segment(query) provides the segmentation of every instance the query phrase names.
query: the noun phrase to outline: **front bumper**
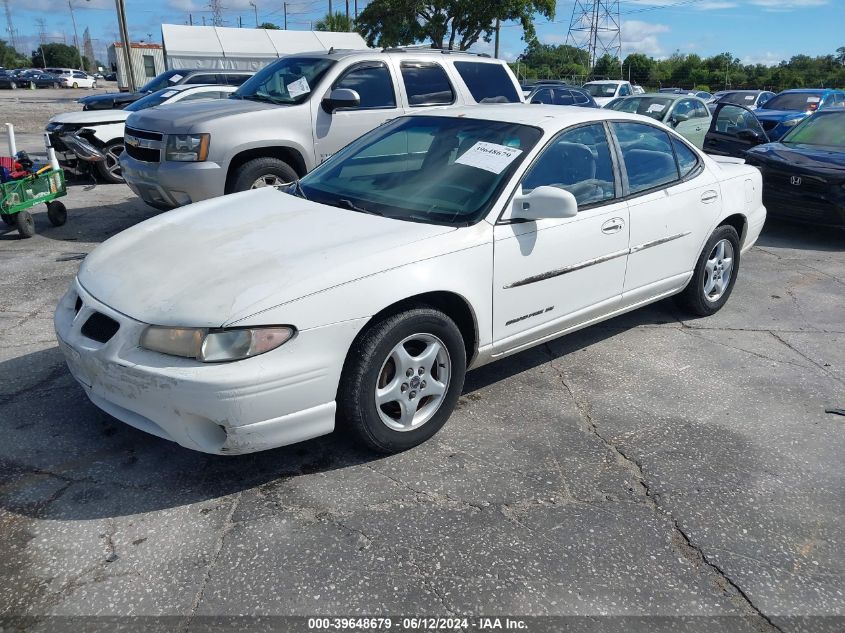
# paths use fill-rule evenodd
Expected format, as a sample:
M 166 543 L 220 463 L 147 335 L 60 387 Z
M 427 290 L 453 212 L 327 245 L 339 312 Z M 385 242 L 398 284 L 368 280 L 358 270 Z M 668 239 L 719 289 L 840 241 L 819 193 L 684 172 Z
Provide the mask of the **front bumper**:
M 151 206 L 165 210 L 224 195 L 226 175 L 225 171 L 221 165 L 212 161 L 194 162 L 147 162 L 133 158 L 125 152 L 120 157 L 122 176 L 133 192 Z
M 131 426 L 195 450 L 215 454 L 242 454 L 294 443 L 331 432 L 334 427 L 335 397 L 346 350 L 364 322 L 354 321 L 303 331 L 282 347 L 257 357 L 230 363 L 208 364 L 151 352 L 138 347 L 140 335 L 146 325 L 109 308 L 91 295 L 76 281 L 57 306 L 54 322 L 59 344 L 71 373 L 95 405 Z M 92 338 L 90 329 L 83 335 L 83 327 L 96 312 L 116 322 L 120 328 L 104 342 Z
M 770 216 L 798 222 L 817 225 L 845 228 L 845 196 L 841 196 L 838 201 L 834 196 L 816 192 L 810 193 L 797 191 L 794 193 L 770 186 L 768 188 L 764 179 L 763 199 Z

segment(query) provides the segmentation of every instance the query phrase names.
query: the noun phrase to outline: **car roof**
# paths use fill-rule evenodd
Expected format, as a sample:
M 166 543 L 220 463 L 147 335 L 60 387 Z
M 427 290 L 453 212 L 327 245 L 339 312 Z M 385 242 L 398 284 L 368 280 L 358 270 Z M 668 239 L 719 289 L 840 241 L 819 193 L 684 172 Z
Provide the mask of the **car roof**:
M 609 80 L 593 80 L 582 85 L 596 84 L 601 83 L 621 84 L 630 83 L 626 80 L 613 80 L 607 79 Z
M 392 48 L 378 49 L 374 48 L 362 49 L 336 49 L 332 48 L 328 51 L 322 50 L 304 52 L 285 55 L 284 58 L 291 57 L 304 57 L 308 58 L 321 57 L 327 57 L 337 60 L 353 57 L 368 57 L 386 55 L 401 55 L 433 57 L 440 55 L 444 57 L 455 57 L 462 60 L 471 60 L 486 63 L 503 64 L 502 60 L 496 59 L 484 54 L 473 53 L 466 51 L 459 51 L 440 49 L 433 49 L 429 47 L 408 47 L 406 48 Z
M 798 89 L 792 89 L 784 90 L 777 94 L 780 94 L 825 94 L 835 92 L 844 92 L 840 90 L 827 88 L 828 89 L 821 88 L 817 89 L 803 88 Z
M 611 120 L 629 120 L 641 122 L 649 120 L 639 115 L 626 113 L 600 108 L 586 108 L 575 106 L 563 106 L 543 104 L 510 103 L 506 104 L 483 104 L 427 110 L 423 112 L 413 113 L 413 116 L 435 116 L 486 120 L 529 125 L 552 131 L 575 124 Z

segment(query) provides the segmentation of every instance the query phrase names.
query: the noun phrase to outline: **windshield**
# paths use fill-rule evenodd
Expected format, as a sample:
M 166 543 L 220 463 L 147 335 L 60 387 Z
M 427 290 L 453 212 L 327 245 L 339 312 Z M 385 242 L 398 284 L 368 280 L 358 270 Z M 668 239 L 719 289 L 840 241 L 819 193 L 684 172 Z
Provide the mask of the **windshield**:
M 845 148 L 845 111 L 832 112 L 826 111 L 809 117 L 793 129 L 782 138 L 781 143 L 788 145 L 794 145 L 798 144 L 831 147 L 841 149 Z
M 301 180 L 301 193 L 310 200 L 337 207 L 404 220 L 435 224 L 466 225 L 475 223 L 486 214 L 504 185 L 543 134 L 538 128 L 505 122 L 452 117 L 415 116 L 398 119 L 369 133 L 345 148 Z
M 737 92 L 731 92 L 719 97 L 718 102 L 721 103 L 729 103 L 739 105 L 753 105 L 757 97 L 757 93 Z
M 629 97 L 612 102 L 607 107 L 613 110 L 644 115 L 660 121 L 675 99 L 660 97 Z
M 173 69 L 160 74 L 141 87 L 138 91 L 144 93 L 151 93 L 168 87 L 174 85 L 183 78 L 186 72 L 185 70 Z
M 818 94 L 808 93 L 785 93 L 773 97 L 762 106 L 763 109 L 801 111 L 816 110 L 821 102 L 822 96 Z
M 179 91 L 171 88 L 166 88 L 145 96 L 126 106 L 122 109 L 134 112 L 159 105 L 166 102 L 179 93 Z
M 616 93 L 618 85 L 610 83 L 592 83 L 590 84 L 585 84 L 582 89 L 588 92 L 592 97 L 613 97 Z
M 335 61 L 327 57 L 309 58 L 291 56 L 282 58 L 264 68 L 240 86 L 231 98 L 247 99 L 285 105 L 302 103 L 309 98 L 311 90 L 315 88 Z

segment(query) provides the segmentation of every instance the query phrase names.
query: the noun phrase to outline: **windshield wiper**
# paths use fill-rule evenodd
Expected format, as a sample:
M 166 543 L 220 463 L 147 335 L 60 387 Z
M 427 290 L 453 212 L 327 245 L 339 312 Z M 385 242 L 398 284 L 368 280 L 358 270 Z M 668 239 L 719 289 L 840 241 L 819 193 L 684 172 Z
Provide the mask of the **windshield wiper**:
M 354 204 L 351 200 L 347 199 L 338 199 L 337 201 L 347 208 L 357 212 L 379 216 L 383 216 L 383 214 L 379 212 L 361 207 Z

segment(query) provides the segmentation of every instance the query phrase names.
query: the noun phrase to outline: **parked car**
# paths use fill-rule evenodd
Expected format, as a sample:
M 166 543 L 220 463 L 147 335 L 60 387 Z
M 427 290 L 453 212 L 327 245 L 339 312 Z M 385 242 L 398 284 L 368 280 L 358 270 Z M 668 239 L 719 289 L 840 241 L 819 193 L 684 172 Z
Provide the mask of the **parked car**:
M 265 186 L 277 186 L 297 179 L 362 134 L 399 115 L 428 107 L 488 102 L 524 102 L 517 82 L 505 61 L 472 54 L 425 49 L 380 51 L 338 50 L 319 54 L 309 53 L 286 56 L 264 68 L 242 85 L 228 101 L 139 112 L 129 116 L 126 131 L 127 150 L 120 159 L 124 177 L 131 189 L 151 206 L 166 209 L 229 193 Z
M 556 85 L 542 84 L 538 84 L 529 94 L 526 101 L 533 104 L 571 105 L 583 107 L 591 107 L 595 108 L 599 107 L 596 103 L 592 96 L 582 89 L 570 87 L 564 87 Z
M 13 90 L 18 88 L 18 84 L 14 76 L 10 74 L 6 71 L 0 71 L 0 89 L 11 89 Z
M 78 102 L 82 104 L 84 110 L 119 109 L 145 96 L 166 88 L 185 84 L 192 85 L 207 85 L 211 84 L 235 86 L 239 86 L 254 75 L 254 71 L 239 70 L 201 69 L 188 70 L 182 69 L 172 69 L 162 73 L 151 80 L 134 93 L 122 92 L 93 95 L 80 98 Z
M 79 161 L 75 152 L 68 146 L 63 137 L 72 135 L 89 143 L 103 154 L 104 160 L 96 163 L 99 174 L 105 181 L 112 183 L 123 182 L 118 159 L 124 148 L 124 133 L 125 121 L 131 114 L 151 107 L 204 100 L 226 98 L 237 89 L 232 86 L 206 85 L 182 85 L 162 89 L 128 105 L 124 109 L 104 111 L 80 111 L 61 114 L 51 118 L 46 127 L 46 131 L 61 163 L 66 166 L 74 166 Z
M 694 96 L 662 93 L 651 93 L 620 98 L 610 103 L 606 108 L 616 111 L 644 115 L 659 121 L 673 128 L 682 136 L 699 148 L 703 148 L 705 136 L 710 125 L 711 114 L 702 100 Z
M 775 96 L 775 93 L 763 90 L 737 90 L 735 91 L 724 91 L 719 93 L 715 93 L 713 101 L 708 104 L 708 108 L 712 113 L 715 109 L 718 103 L 731 103 L 745 106 L 754 111 Z
M 75 70 L 58 75 L 61 86 L 68 88 L 86 88 L 91 89 L 96 88 L 96 79 L 92 76 L 82 71 Z
M 38 71 L 27 71 L 23 76 L 30 86 L 34 84 L 36 88 L 57 88 L 61 87 L 61 82 L 58 76 Z
M 845 228 L 845 108 L 828 108 L 811 114 L 790 130 L 777 142 L 770 142 L 765 130 L 749 108 L 733 104 L 719 104 L 706 140 L 707 152 L 745 159 L 746 163 L 760 169 L 763 179 L 763 201 L 770 215 L 809 223 Z
M 107 81 L 113 82 L 117 81 L 117 76 L 115 72 L 111 72 L 104 75 L 104 80 Z
M 388 453 L 408 449 L 430 438 L 444 425 L 458 402 L 467 370 L 673 294 L 693 315 L 712 315 L 724 305 L 734 288 L 742 254 L 755 243 L 765 219 L 759 170 L 736 162 L 720 164 L 662 125 L 637 116 L 602 109 L 517 107 L 495 104 L 439 109 L 397 118 L 359 138 L 283 192 L 269 187 L 212 200 L 150 219 L 115 236 L 89 254 L 55 312 L 55 328 L 69 368 L 96 406 L 129 424 L 192 449 L 219 454 L 238 454 L 289 444 L 331 432 L 338 417 L 370 448 Z M 280 66 L 255 80 L 265 86 Z
M 812 112 L 829 107 L 840 106 L 845 106 L 845 91 L 828 89 L 798 89 L 782 91 L 768 101 L 755 111 L 756 116 L 762 125 L 769 139 L 773 141 L 780 139 L 788 130 L 799 123 Z
M 636 85 L 632 85 L 632 94 L 645 94 L 645 90 L 642 86 Z
M 634 94 L 633 88 L 628 81 L 616 80 L 605 80 L 601 81 L 592 81 L 583 85 L 581 88 L 593 97 L 599 107 L 602 107 L 612 100 L 617 97 L 622 97 Z

